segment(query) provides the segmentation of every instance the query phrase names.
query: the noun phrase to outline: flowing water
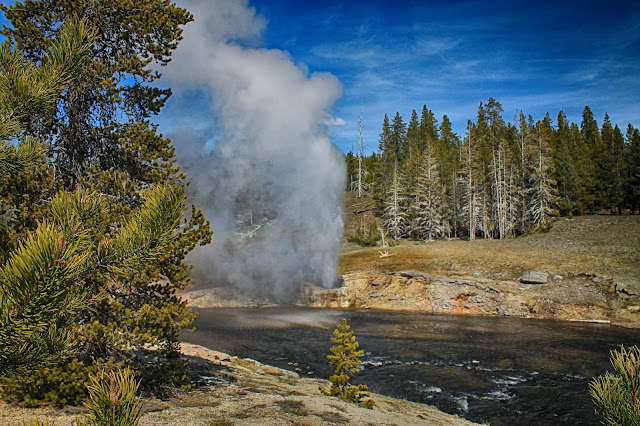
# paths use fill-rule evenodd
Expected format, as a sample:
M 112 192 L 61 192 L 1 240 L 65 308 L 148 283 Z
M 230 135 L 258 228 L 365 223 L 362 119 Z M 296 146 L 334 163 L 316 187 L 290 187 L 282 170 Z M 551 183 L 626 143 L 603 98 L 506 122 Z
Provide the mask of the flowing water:
M 327 378 L 332 372 L 325 355 L 330 353 L 332 332 L 343 318 L 347 318 L 365 354 L 362 358 L 364 368 L 355 381 L 367 384 L 373 392 L 433 405 L 448 413 L 457 414 L 470 420 L 498 425 L 522 425 L 595 424 L 594 408 L 589 397 L 588 384 L 591 378 L 611 369 L 608 358 L 610 350 L 625 346 L 640 345 L 640 330 L 625 329 L 608 325 L 501 317 L 456 316 L 378 311 L 337 310 L 280 307 L 276 308 L 223 308 L 201 309 L 194 333 L 184 333 L 183 340 L 241 357 L 250 357 L 264 363 L 298 371 L 300 375 Z

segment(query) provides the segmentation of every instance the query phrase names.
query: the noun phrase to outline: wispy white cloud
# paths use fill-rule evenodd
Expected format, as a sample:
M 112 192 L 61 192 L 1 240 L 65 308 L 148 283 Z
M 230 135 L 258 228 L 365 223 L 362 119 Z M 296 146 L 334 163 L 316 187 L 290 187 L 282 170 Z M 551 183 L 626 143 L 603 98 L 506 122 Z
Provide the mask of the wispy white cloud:
M 426 56 L 441 55 L 454 49 L 460 44 L 460 40 L 455 40 L 451 38 L 432 38 L 418 39 L 413 47 L 414 53 Z
M 330 117 L 325 120 L 322 123 L 328 126 L 336 126 L 338 127 L 347 125 L 343 118 L 337 117 Z

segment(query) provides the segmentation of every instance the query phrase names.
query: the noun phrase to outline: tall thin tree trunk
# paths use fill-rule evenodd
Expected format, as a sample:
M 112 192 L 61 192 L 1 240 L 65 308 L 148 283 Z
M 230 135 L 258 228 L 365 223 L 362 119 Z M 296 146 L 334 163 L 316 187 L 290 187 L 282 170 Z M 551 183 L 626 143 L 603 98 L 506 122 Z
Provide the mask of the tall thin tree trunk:
M 469 214 L 469 240 L 475 240 L 475 230 L 476 226 L 475 219 L 475 190 L 473 189 L 472 168 L 472 161 L 471 138 L 470 129 L 468 129 L 468 178 L 469 204 L 468 208 Z
M 362 188 L 363 166 L 363 148 L 364 140 L 363 125 L 362 108 L 360 111 L 360 116 L 358 126 L 359 143 L 358 144 L 358 169 L 357 192 L 356 197 L 361 199 L 362 195 Z

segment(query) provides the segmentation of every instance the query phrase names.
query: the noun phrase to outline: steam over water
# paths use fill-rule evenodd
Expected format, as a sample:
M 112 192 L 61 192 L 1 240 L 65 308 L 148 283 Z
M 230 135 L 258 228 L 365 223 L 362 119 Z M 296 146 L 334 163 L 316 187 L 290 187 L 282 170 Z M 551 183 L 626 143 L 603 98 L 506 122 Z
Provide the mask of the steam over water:
M 205 213 L 215 233 L 212 244 L 196 251 L 189 261 L 195 264 L 195 274 L 216 285 L 229 284 L 282 300 L 290 299 L 296 294 L 297 286 L 306 283 L 330 287 L 335 284 L 337 258 L 342 229 L 341 209 L 345 175 L 343 157 L 328 137 L 327 124 L 342 121 L 330 115 L 331 106 L 341 96 L 342 86 L 331 74 L 309 72 L 303 65 L 296 64 L 286 52 L 261 47 L 261 33 L 266 24 L 244 0 L 201 0 L 177 2 L 194 14 L 195 21 L 186 26 L 183 39 L 166 73 L 180 103 L 180 92 L 211 100 L 211 112 L 193 111 L 185 101 L 176 122 L 180 125 L 171 133 L 180 163 L 192 182 L 190 190 L 195 202 Z M 199 121 L 189 116 L 206 116 L 209 112 L 213 120 Z

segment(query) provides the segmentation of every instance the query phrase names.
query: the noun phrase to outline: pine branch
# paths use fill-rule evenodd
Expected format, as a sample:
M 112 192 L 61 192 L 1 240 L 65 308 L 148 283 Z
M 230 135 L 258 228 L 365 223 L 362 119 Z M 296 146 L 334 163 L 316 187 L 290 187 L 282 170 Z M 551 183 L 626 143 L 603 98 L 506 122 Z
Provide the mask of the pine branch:
M 181 216 L 185 206 L 185 198 L 182 190 L 168 185 L 158 185 L 154 190 L 150 192 L 145 203 L 135 214 L 130 217 L 114 238 L 103 241 L 98 245 L 97 256 L 101 274 L 125 277 L 130 273 L 143 266 L 160 255 L 164 245 L 170 242 L 177 232 Z
M 41 113 L 51 108 L 61 93 L 68 87 L 96 37 L 96 31 L 89 29 L 86 19 L 72 18 L 62 27 L 51 48 L 43 57 L 40 65 L 35 65 L 31 62 L 25 60 L 23 52 L 17 49 L 12 50 L 9 41 L 4 41 L 0 47 L 0 141 L 10 140 L 18 135 L 21 125 L 29 121 L 33 116 Z
M 0 142 L 0 173 L 11 174 L 21 171 L 40 160 L 44 157 L 46 150 L 46 146 L 42 143 L 32 138 L 27 137 L 23 142 L 16 146 L 8 142 Z M 9 133 L 16 132 L 12 129 L 8 129 Z
M 69 343 L 68 327 L 75 318 L 76 314 L 87 307 L 86 297 L 77 285 L 79 276 L 83 272 L 90 257 L 82 241 L 66 242 L 63 234 L 48 223 L 43 223 L 34 234 L 30 235 L 10 256 L 9 260 L 0 270 L 0 375 L 8 371 L 14 373 L 25 367 L 47 359 Z

